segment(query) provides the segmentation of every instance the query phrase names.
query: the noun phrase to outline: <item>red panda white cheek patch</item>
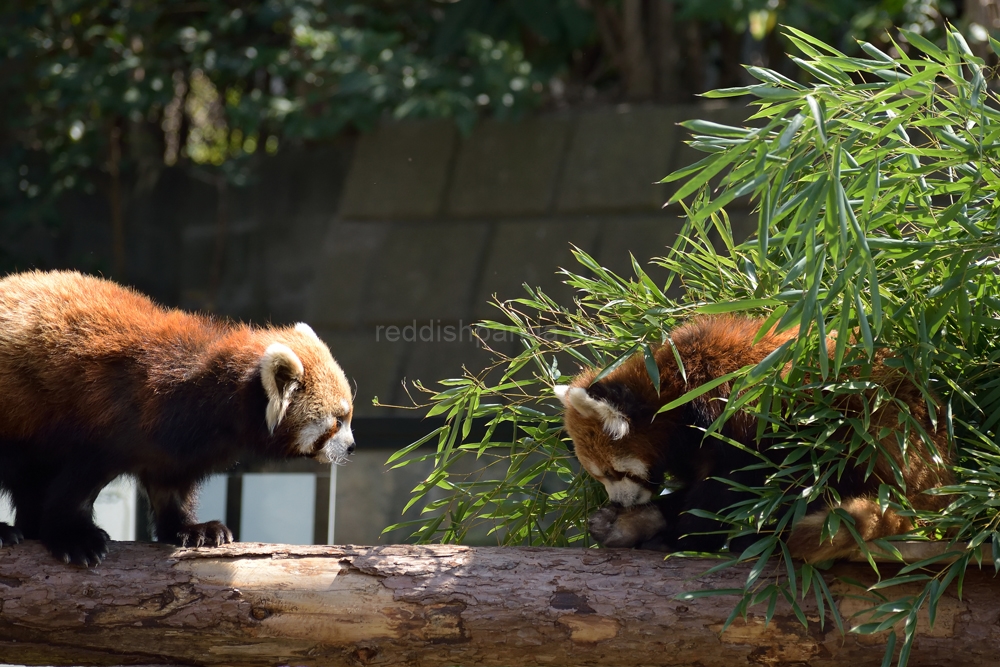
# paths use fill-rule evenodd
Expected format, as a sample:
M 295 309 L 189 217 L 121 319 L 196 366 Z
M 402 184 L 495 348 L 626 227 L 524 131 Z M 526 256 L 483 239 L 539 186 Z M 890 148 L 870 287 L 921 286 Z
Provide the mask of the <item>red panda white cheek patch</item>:
M 613 458 L 612 466 L 617 472 L 626 473 L 643 480 L 649 480 L 649 466 L 644 462 L 637 458 L 630 456 L 621 456 Z
M 341 421 L 338 426 L 338 418 L 330 417 L 306 426 L 299 433 L 296 441 L 299 452 L 305 456 L 309 456 L 320 463 L 341 465 L 348 461 L 348 455 L 353 452 L 355 444 L 353 435 L 349 421 Z
M 648 488 L 629 478 L 624 478 L 620 480 L 603 482 L 611 502 L 617 503 L 625 507 L 644 504 L 651 500 L 652 493 Z
M 332 430 L 335 420 L 332 416 L 327 418 L 307 424 L 299 430 L 296 440 L 296 445 L 298 452 L 304 455 L 311 455 L 316 449 L 317 441 Z

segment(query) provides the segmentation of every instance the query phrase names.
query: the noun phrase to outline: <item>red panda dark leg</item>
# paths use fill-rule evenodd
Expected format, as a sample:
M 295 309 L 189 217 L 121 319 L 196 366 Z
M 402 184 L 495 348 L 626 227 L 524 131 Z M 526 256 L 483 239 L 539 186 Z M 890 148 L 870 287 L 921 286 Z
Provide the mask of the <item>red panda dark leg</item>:
M 154 517 L 154 523 L 157 540 L 187 547 L 216 546 L 233 542 L 232 532 L 220 521 L 212 521 L 197 524 L 195 511 L 197 482 L 186 483 L 181 486 L 145 481 L 144 485 Z
M 718 514 L 725 514 L 728 508 L 740 502 L 755 497 L 747 492 L 732 487 L 728 480 L 745 487 L 761 486 L 764 481 L 761 471 L 737 469 L 731 471 L 721 470 L 712 471 L 712 475 L 721 479 L 709 478 L 692 483 L 686 494 L 684 508 L 677 521 L 675 530 L 677 537 L 675 550 L 680 551 L 718 551 L 725 545 L 729 526 L 713 519 L 689 513 L 688 509 L 697 509 Z M 746 539 L 740 539 L 731 548 L 734 552 L 748 546 Z M 746 461 L 737 459 L 738 463 L 731 465 L 745 465 Z
M 6 523 L 0 521 L 0 547 L 16 545 L 24 539 L 23 533 L 17 528 Z
M 93 522 L 93 504 L 100 490 L 117 475 L 95 462 L 88 465 L 78 461 L 79 465 L 69 463 L 48 483 L 41 514 L 40 539 L 56 558 L 68 563 L 86 566 L 99 564 L 107 554 L 110 536 Z
M 25 483 L 20 483 L 11 487 L 11 498 L 15 513 L 15 526 L 25 539 L 40 539 L 43 516 L 43 509 L 47 485 L 44 480 L 30 479 Z
M 726 526 L 715 520 L 686 512 L 692 508 L 720 514 L 726 508 L 741 499 L 741 495 L 731 490 L 727 484 L 713 479 L 707 479 L 692 484 L 687 496 L 684 510 L 679 517 L 675 529 L 677 537 L 675 551 L 718 551 L 724 546 L 726 539 Z
M 14 479 L 5 480 L 4 487 L 8 493 L 15 515 L 14 527 L 9 527 L 5 524 L 0 524 L 0 540 L 4 545 L 15 544 L 24 539 L 41 539 L 42 510 L 51 475 L 32 474 L 24 469 L 19 469 Z

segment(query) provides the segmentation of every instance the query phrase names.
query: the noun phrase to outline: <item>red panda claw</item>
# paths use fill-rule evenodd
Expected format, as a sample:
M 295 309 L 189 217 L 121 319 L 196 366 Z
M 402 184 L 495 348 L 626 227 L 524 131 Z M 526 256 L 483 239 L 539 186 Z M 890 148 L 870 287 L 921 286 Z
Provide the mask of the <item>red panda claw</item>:
M 233 541 L 231 532 L 221 521 L 211 521 L 204 523 L 187 525 L 178 532 L 178 538 L 180 546 L 193 548 L 198 547 L 211 546 L 218 547 Z
M 12 546 L 20 543 L 24 538 L 21 530 L 13 526 L 0 522 L 0 547 L 7 546 Z

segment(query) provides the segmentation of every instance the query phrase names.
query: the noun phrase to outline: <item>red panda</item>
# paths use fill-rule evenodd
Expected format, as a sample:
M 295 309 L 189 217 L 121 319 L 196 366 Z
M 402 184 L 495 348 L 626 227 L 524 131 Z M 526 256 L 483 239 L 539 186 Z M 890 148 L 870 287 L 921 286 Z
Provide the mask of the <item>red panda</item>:
M 107 554 L 108 535 L 93 523 L 92 507 L 98 492 L 120 474 L 135 476 L 149 498 L 157 540 L 183 545 L 217 545 L 233 541 L 231 532 L 221 522 L 195 523 L 195 491 L 202 480 L 247 455 L 274 458 L 309 457 L 324 463 L 342 463 L 356 447 L 351 429 L 352 395 L 348 381 L 327 347 L 307 325 L 253 328 L 158 306 L 140 293 L 112 282 L 74 272 L 31 272 L 6 276 L 0 283 L 0 491 L 13 502 L 15 526 L 0 523 L 2 545 L 40 538 L 54 556 L 70 564 L 95 565 Z
M 753 340 L 763 324 L 761 320 L 731 316 L 699 317 L 674 330 L 670 337 L 683 364 L 686 382 L 668 345 L 654 350 L 661 386 L 658 396 L 647 372 L 643 355 L 634 356 L 596 383 L 597 368 L 584 370 L 569 384 L 554 387 L 565 408 L 564 423 L 582 467 L 605 486 L 612 504 L 593 513 L 588 523 L 591 535 L 603 546 L 656 548 L 671 551 L 713 551 L 725 544 L 724 527 L 714 520 L 686 512 L 695 508 L 717 514 L 747 496 L 716 477 L 744 486 L 763 486 L 764 472 L 743 469 L 760 461 L 752 454 L 702 432 L 720 416 L 731 387 L 727 382 L 684 405 L 657 415 L 659 409 L 692 389 L 748 365 L 756 364 L 797 333 L 767 333 L 754 345 Z M 905 463 L 896 440 L 900 407 L 890 400 L 872 414 L 870 432 L 880 439 L 885 452 L 901 467 L 906 496 L 916 509 L 938 509 L 947 504 L 943 498 L 921 492 L 951 482 L 946 434 L 932 427 L 922 395 L 917 387 L 877 361 L 873 375 L 908 409 L 933 440 L 938 456 L 932 456 L 921 437 L 911 433 Z M 865 540 L 905 533 L 913 528 L 911 521 L 890 510 L 882 513 L 877 498 L 879 484 L 897 485 L 890 464 L 883 456 L 876 461 L 872 474 L 866 478 L 867 465 L 847 466 L 843 474 L 829 483 L 841 496 L 840 506 L 854 518 L 854 527 Z M 793 528 L 786 541 L 793 557 L 812 562 L 844 557 L 857 547 L 848 529 L 841 527 L 831 540 L 821 541 L 823 525 L 831 508 L 821 500 L 811 505 L 808 513 Z M 722 428 L 722 435 L 760 451 L 755 418 L 742 410 L 731 417 Z M 682 487 L 677 492 L 656 496 L 666 473 Z

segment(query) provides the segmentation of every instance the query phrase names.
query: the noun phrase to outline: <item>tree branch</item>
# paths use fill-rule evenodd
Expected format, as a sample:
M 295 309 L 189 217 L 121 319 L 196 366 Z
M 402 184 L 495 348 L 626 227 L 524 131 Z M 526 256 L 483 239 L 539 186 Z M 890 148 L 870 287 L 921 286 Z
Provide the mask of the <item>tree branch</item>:
M 658 553 L 609 549 L 477 548 L 454 546 L 317 547 L 245 544 L 213 549 L 177 549 L 153 544 L 115 543 L 103 565 L 89 570 L 58 564 L 37 542 L 0 551 L 0 662 L 55 665 L 181 664 L 196 665 L 628 665 L 703 665 L 794 664 L 857 667 L 880 664 L 886 636 L 840 635 L 827 607 L 823 626 L 809 594 L 801 605 L 811 624 L 804 629 L 786 605 L 780 603 L 767 627 L 760 607 L 719 634 L 735 602 L 731 596 L 678 601 L 678 593 L 705 588 L 739 588 L 747 575 L 746 567 L 700 576 L 714 561 L 663 557 Z M 923 620 L 910 661 L 913 666 L 951 664 L 959 654 L 963 665 L 994 665 L 996 658 L 996 619 L 1000 613 L 1000 582 L 988 571 L 969 570 L 961 601 L 949 591 L 940 599 L 933 629 Z M 844 619 L 864 606 L 858 591 L 826 574 Z M 834 573 L 871 582 L 868 566 L 848 563 L 836 566 Z

